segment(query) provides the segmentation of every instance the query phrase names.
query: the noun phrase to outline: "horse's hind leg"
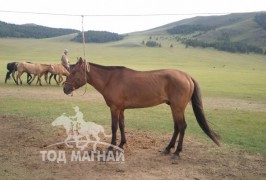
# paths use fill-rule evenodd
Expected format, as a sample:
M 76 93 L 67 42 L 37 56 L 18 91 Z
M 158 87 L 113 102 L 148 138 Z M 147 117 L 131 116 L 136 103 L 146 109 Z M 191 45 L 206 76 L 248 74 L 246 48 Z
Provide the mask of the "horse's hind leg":
M 185 120 L 184 111 L 177 111 L 174 116 L 174 120 L 176 124 L 177 123 L 179 134 L 178 144 L 176 150 L 173 154 L 173 158 L 176 159 L 178 159 L 179 155 L 182 150 L 183 146 L 183 141 L 185 133 L 185 132 L 187 125 Z
M 173 149 L 175 146 L 176 140 L 178 136 L 178 134 L 179 132 L 177 123 L 174 121 L 174 132 L 169 144 L 165 149 L 163 152 L 163 154 L 169 154 L 172 147 Z
M 16 82 L 15 73 L 16 71 L 14 69 L 12 72 L 12 77 L 16 84 L 18 84 L 17 80 Z
M 176 159 L 178 159 L 179 155 L 182 150 L 183 146 L 183 140 L 185 132 L 186 126 L 187 126 L 185 120 L 184 114 L 184 110 L 180 109 L 181 108 L 176 108 L 172 106 L 171 107 L 174 123 L 174 132 L 171 140 L 169 144 L 164 151 L 164 154 L 166 154 L 170 153 L 170 149 L 174 147 L 175 145 L 176 140 L 179 133 L 179 137 L 178 144 L 176 150 L 173 154 L 173 158 Z
M 24 72 L 18 72 L 16 80 L 17 82 L 17 86 L 18 84 L 18 80 L 20 80 L 20 84 L 22 85 L 22 82 L 21 77 L 23 73 Z
M 32 78 L 31 74 L 29 73 L 27 73 L 27 83 L 29 83 Z

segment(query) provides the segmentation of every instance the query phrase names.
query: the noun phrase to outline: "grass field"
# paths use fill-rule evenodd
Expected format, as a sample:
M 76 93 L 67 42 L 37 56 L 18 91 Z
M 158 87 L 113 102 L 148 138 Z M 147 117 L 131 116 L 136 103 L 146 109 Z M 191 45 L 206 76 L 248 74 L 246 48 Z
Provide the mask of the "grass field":
M 119 42 L 103 44 L 92 44 L 86 45 L 86 56 L 88 60 L 98 64 L 109 65 L 120 65 L 139 70 L 146 70 L 167 68 L 174 69 L 179 69 L 187 72 L 193 76 L 199 83 L 202 89 L 203 101 L 207 116 L 212 126 L 222 137 L 222 143 L 230 146 L 244 149 L 253 153 L 260 153 L 266 156 L 266 146 L 265 141 L 266 127 L 266 123 L 265 119 L 266 115 L 266 56 L 250 54 L 234 54 L 216 51 L 212 49 L 190 48 L 185 48 L 184 46 L 166 38 L 159 39 L 162 44 L 162 48 L 150 48 L 141 46 L 141 41 L 149 38 L 135 34 L 129 36 L 124 40 Z M 68 41 L 69 36 L 59 38 L 39 40 L 29 39 L 0 39 L 0 84 L 0 114 L 5 115 L 12 115 L 20 117 L 31 117 L 50 124 L 53 120 L 64 112 L 74 113 L 73 106 L 79 106 L 87 119 L 103 125 L 110 125 L 110 115 L 109 110 L 103 99 L 93 88 L 89 86 L 86 94 L 81 97 L 76 94 L 72 97 L 64 95 L 62 88 L 54 84 L 51 86 L 45 85 L 41 87 L 33 85 L 29 86 L 25 84 L 25 78 L 23 86 L 16 86 L 13 81 L 9 80 L 7 84 L 3 84 L 6 72 L 6 63 L 13 61 L 28 61 L 42 63 L 60 63 L 60 58 L 62 53 L 65 48 L 69 49 L 69 59 L 73 64 L 78 56 L 83 56 L 82 45 Z M 149 131 L 158 134 L 172 132 L 173 128 L 172 120 L 170 111 L 168 105 L 161 105 L 153 108 L 126 111 L 126 128 L 141 131 Z M 187 134 L 196 137 L 201 137 L 204 142 L 206 138 L 197 124 L 189 104 L 186 114 L 186 118 L 188 122 Z M 171 43 L 174 47 L 170 48 Z M 83 89 L 78 91 L 82 93 Z

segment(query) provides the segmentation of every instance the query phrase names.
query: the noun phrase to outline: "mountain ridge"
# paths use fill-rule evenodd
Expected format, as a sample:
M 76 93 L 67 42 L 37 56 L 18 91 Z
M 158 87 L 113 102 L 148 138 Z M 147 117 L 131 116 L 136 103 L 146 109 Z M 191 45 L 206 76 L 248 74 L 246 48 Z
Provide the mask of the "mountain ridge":
M 226 45 L 232 43 L 245 44 L 261 48 L 266 50 L 266 11 L 261 12 L 239 13 L 235 13 L 223 15 L 203 16 L 198 16 L 178 21 L 143 31 L 126 34 L 128 36 L 138 35 L 143 36 L 168 36 L 184 40 L 196 40 L 198 42 L 208 43 L 227 42 Z M 21 25 L 10 24 L 0 21 L 0 37 L 34 38 L 38 39 L 43 38 L 50 38 L 79 33 L 80 31 L 72 29 L 52 28 L 30 23 Z
M 222 40 L 224 38 L 230 39 L 231 42 L 235 42 L 247 44 L 260 47 L 261 48 L 266 49 L 266 28 L 264 28 L 266 24 L 266 12 L 262 11 L 263 12 L 240 13 L 236 13 L 224 15 L 214 16 L 199 16 L 178 21 L 168 24 L 151 29 L 142 32 L 138 32 L 148 35 L 169 35 L 183 37 L 188 38 L 188 36 L 192 36 L 189 38 L 195 39 L 206 42 L 214 42 Z M 209 27 L 210 29 L 206 31 L 196 32 L 186 34 L 170 33 L 169 32 L 170 29 L 187 26 L 198 26 Z M 261 25 L 256 20 L 256 16 L 263 15 Z

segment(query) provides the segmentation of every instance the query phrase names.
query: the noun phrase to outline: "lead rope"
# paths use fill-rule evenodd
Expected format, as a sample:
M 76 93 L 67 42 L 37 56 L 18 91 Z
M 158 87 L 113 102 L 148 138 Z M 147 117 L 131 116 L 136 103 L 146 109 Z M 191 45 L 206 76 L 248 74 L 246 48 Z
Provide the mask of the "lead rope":
M 83 46 L 84 60 L 85 58 L 84 62 L 85 82 L 86 82 L 85 89 L 83 93 L 84 94 L 79 94 L 75 89 L 75 92 L 80 96 L 86 95 L 85 94 L 87 90 L 87 73 L 91 72 L 90 71 L 90 67 L 89 62 L 86 61 L 86 56 L 85 43 L 85 39 L 84 30 L 83 21 L 84 15 L 81 15 L 82 19 L 82 32 Z
M 84 30 L 83 23 L 84 15 L 81 15 L 82 19 L 82 32 L 83 44 L 83 48 L 84 58 L 86 59 L 85 45 L 85 39 Z

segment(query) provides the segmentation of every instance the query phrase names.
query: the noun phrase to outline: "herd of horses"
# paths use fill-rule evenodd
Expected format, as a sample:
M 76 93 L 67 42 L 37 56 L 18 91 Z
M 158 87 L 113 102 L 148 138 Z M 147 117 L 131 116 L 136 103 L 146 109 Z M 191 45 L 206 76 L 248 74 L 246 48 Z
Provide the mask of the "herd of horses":
M 49 84 L 51 84 L 51 80 L 53 76 L 55 81 L 56 81 L 57 85 L 60 85 L 63 80 L 63 76 L 64 76 L 68 77 L 70 74 L 66 68 L 63 65 L 59 64 L 43 64 L 27 62 L 11 62 L 7 64 L 7 68 L 8 72 L 6 74 L 5 83 L 7 83 L 7 80 L 11 78 L 11 74 L 14 81 L 17 85 L 21 84 L 22 86 L 22 82 L 21 77 L 23 73 L 27 73 L 27 83 L 30 85 L 35 79 L 37 76 L 37 80 L 36 84 L 42 85 L 41 80 L 41 78 L 44 74 L 44 78 L 47 84 L 48 84 L 48 75 L 50 72 L 49 80 Z M 58 80 L 56 79 L 57 75 L 59 76 Z

